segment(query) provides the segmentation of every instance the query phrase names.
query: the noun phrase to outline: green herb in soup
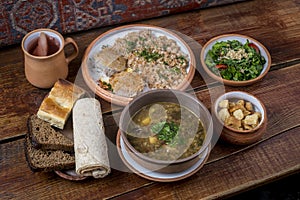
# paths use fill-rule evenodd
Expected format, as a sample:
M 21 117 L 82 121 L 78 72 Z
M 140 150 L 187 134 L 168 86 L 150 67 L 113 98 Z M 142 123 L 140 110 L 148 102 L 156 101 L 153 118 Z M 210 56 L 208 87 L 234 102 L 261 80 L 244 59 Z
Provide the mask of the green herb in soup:
M 173 122 L 160 122 L 156 124 L 155 124 L 151 127 L 151 131 L 157 135 L 159 140 L 163 141 L 167 144 L 170 144 L 173 140 L 174 138 L 177 134 L 179 129 L 179 125 Z
M 175 160 L 188 157 L 200 150 L 203 144 L 205 137 L 205 131 L 199 118 L 192 112 L 190 110 L 175 103 L 165 102 L 160 102 L 158 103 L 148 105 L 139 110 L 132 118 L 127 129 L 127 138 L 131 145 L 138 151 L 149 157 L 161 160 Z
M 255 44 L 248 41 L 244 44 L 237 40 L 230 40 L 224 41 L 216 42 L 208 52 L 205 59 L 205 62 L 209 69 L 215 74 L 222 77 L 224 79 L 238 81 L 244 81 L 256 78 L 261 74 L 263 67 L 266 62 L 265 58 L 261 55 L 259 49 Z

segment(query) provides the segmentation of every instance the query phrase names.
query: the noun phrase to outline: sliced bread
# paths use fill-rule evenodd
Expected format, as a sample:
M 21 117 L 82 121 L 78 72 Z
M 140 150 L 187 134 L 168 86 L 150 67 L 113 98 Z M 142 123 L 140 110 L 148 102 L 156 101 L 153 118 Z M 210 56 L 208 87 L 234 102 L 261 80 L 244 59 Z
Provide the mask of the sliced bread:
M 47 122 L 37 117 L 37 115 L 31 115 L 28 119 L 28 135 L 31 141 L 34 148 L 45 150 L 61 150 L 70 152 L 74 152 L 74 145 L 73 141 L 65 136 L 60 132 L 54 128 Z
M 48 122 L 52 125 L 60 129 L 63 129 L 66 122 L 71 112 L 73 106 L 77 99 L 81 98 L 86 93 L 83 89 L 72 83 L 68 81 L 63 79 L 59 79 L 54 85 L 50 92 L 44 99 L 41 104 L 37 113 L 38 117 Z
M 28 165 L 32 171 L 48 171 L 59 170 L 70 169 L 75 168 L 75 158 L 74 154 L 73 154 L 59 150 L 51 151 L 53 150 L 48 150 L 44 151 L 40 149 L 36 149 L 33 147 L 29 137 L 26 135 L 24 143 L 25 150 L 25 154 Z

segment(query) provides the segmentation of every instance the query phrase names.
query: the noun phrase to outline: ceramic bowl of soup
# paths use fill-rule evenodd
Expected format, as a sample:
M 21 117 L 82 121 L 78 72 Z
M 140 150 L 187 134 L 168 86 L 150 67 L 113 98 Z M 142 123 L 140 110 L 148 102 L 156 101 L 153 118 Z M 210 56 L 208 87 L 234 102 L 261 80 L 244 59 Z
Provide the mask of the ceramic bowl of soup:
M 205 106 L 195 97 L 187 93 L 177 90 L 162 89 L 149 91 L 138 96 L 124 108 L 121 114 L 119 125 L 121 138 L 124 142 L 125 149 L 132 159 L 142 167 L 150 171 L 165 173 L 177 173 L 188 169 L 199 163 L 200 159 L 205 160 L 204 157 L 208 157 L 213 131 L 213 127 L 211 115 Z

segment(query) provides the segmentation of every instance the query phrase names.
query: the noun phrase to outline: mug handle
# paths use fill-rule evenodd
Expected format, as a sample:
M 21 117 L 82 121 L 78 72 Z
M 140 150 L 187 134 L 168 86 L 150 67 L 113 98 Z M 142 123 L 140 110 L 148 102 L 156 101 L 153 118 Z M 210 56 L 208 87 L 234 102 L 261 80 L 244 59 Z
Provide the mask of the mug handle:
M 76 43 L 73 39 L 68 37 L 68 38 L 65 39 L 65 43 L 64 47 L 65 46 L 69 44 L 71 44 L 73 46 L 74 50 L 71 55 L 69 55 L 66 59 L 67 64 L 68 64 L 78 56 L 79 51 L 78 47 Z

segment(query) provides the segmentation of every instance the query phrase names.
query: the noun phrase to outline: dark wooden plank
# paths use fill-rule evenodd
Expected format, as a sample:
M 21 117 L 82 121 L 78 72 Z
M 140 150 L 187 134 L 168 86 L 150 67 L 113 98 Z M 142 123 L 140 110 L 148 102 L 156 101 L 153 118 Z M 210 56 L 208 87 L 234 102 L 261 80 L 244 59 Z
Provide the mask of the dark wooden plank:
M 155 183 L 147 187 L 144 187 L 111 199 L 144 199 L 147 197 L 154 199 L 209 199 L 224 198 L 259 186 L 278 179 L 281 175 L 283 177 L 300 171 L 300 134 L 299 136 L 300 127 L 297 127 L 261 143 L 254 147 L 241 152 L 237 154 L 221 160 L 207 164 L 198 172 L 193 176 L 185 180 L 167 184 Z
M 226 158 L 222 159 L 217 162 L 211 162 L 206 164 L 201 170 L 191 177 L 178 182 L 162 184 L 163 183 L 154 183 L 141 178 L 134 174 L 121 172 L 113 169 L 111 174 L 103 179 L 90 179 L 79 182 L 74 182 L 62 179 L 53 173 L 32 173 L 27 166 L 23 150 L 23 139 L 16 141 L 3 144 L 0 145 L 0 165 L 1 169 L 0 174 L 0 195 L 1 199 L 11 199 L 30 198 L 39 199 L 43 198 L 50 199 L 56 198 L 65 199 L 69 198 L 76 199 L 86 198 L 93 199 L 116 197 L 121 195 L 122 199 L 141 199 L 147 196 L 156 199 L 164 199 L 168 198 L 175 199 L 187 199 L 195 197 L 218 197 L 233 194 L 238 191 L 242 191 L 262 184 L 274 180 L 280 176 L 284 176 L 300 170 L 300 142 L 299 127 L 297 127 L 260 143 L 253 147 Z

